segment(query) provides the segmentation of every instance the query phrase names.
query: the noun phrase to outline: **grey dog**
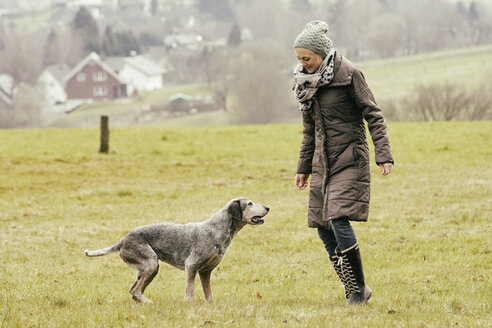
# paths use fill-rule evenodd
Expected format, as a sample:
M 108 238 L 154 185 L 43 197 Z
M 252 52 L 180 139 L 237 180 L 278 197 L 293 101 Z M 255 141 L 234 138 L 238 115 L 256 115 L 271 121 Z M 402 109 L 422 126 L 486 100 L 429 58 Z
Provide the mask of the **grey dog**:
M 138 271 L 137 279 L 129 291 L 133 299 L 139 302 L 152 302 L 142 295 L 146 288 L 158 273 L 160 260 L 185 271 L 186 275 L 186 284 L 185 301 L 193 302 L 195 275 L 199 273 L 206 301 L 212 302 L 212 294 L 210 284 L 211 271 L 221 262 L 234 235 L 247 224 L 259 225 L 264 223 L 263 217 L 269 212 L 269 207 L 253 203 L 246 198 L 237 198 L 228 202 L 225 206 L 206 221 L 185 224 L 165 223 L 147 225 L 138 227 L 129 233 L 115 245 L 102 249 L 94 251 L 85 250 L 85 255 L 91 257 L 106 255 L 118 251 L 124 262 Z

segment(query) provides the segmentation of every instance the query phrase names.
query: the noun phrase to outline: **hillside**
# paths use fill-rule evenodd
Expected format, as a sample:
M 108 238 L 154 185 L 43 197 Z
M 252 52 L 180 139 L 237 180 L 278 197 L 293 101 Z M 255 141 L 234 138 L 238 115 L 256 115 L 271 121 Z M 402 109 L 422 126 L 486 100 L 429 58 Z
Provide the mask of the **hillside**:
M 427 54 L 386 59 L 375 61 L 356 63 L 362 70 L 378 102 L 383 104 L 400 99 L 413 92 L 414 85 L 441 82 L 449 82 L 458 83 L 467 88 L 475 86 L 485 80 L 492 72 L 492 45 L 478 47 L 458 49 Z M 159 118 L 151 120 L 139 119 L 144 111 L 157 105 L 162 107 L 166 103 L 169 96 L 181 92 L 190 95 L 208 95 L 213 94 L 206 85 L 186 85 L 169 87 L 159 91 L 144 93 L 138 98 L 131 98 L 123 101 L 107 102 L 101 102 L 83 106 L 74 112 L 56 120 L 49 125 L 53 127 L 98 127 L 100 115 L 109 115 L 112 126 L 160 125 L 167 126 L 201 126 L 224 125 L 228 123 L 228 114 L 221 111 L 174 118 Z M 292 97 L 290 90 L 285 90 L 285 97 Z
M 459 83 L 465 88 L 471 87 L 489 79 L 490 74 L 492 74 L 492 45 L 472 48 L 465 48 L 419 55 L 394 58 L 382 60 L 359 63 L 356 64 L 362 69 L 371 88 L 377 99 L 388 99 L 401 97 L 410 94 L 415 84 L 424 84 L 446 82 Z

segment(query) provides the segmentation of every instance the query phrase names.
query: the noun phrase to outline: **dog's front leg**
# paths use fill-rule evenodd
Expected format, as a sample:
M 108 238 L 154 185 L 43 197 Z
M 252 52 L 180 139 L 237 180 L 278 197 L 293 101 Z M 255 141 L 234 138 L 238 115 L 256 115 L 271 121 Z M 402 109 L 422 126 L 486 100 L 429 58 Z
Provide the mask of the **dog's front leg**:
M 186 286 L 185 297 L 185 301 L 190 303 L 193 302 L 194 286 L 195 279 L 196 275 L 196 271 L 193 265 L 188 265 L 185 267 L 186 277 Z
M 212 294 L 210 282 L 211 272 L 213 271 L 200 271 L 199 273 L 204 294 L 206 300 L 211 303 L 212 301 Z

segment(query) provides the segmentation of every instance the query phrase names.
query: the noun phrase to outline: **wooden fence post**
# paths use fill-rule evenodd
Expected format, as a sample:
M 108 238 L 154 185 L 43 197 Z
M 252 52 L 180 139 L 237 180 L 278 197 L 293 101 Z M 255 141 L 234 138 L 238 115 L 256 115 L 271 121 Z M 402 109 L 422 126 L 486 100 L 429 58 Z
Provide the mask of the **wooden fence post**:
M 100 148 L 99 152 L 102 153 L 108 153 L 109 149 L 109 131 L 108 116 L 101 116 L 100 119 Z

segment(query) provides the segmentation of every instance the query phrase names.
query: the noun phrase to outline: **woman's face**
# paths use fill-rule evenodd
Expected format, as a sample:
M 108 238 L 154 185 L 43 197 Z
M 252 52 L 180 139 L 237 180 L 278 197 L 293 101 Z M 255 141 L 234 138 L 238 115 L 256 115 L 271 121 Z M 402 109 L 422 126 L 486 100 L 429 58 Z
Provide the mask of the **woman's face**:
M 323 61 L 324 58 L 320 55 L 315 53 L 311 50 L 299 47 L 298 46 L 295 50 L 297 58 L 302 67 L 305 68 L 308 73 L 314 73 L 319 67 Z

